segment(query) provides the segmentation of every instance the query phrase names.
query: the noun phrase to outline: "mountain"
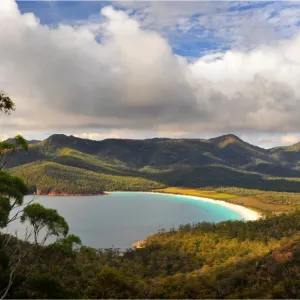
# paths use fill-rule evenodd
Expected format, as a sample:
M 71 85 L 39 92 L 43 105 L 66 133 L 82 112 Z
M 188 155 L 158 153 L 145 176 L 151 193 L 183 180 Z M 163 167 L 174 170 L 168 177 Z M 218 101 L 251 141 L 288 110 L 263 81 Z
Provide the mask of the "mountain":
M 287 165 L 291 168 L 295 168 L 300 171 L 300 142 L 299 142 L 295 144 L 290 146 L 282 147 L 278 147 L 271 149 L 270 150 L 271 153 L 273 157 Z
M 28 150 L 18 150 L 12 157 L 7 165 L 11 172 L 24 178 L 33 190 L 45 193 L 70 193 L 75 194 L 98 193 L 104 190 L 115 190 L 119 189 L 134 190 L 151 190 L 155 187 L 172 186 L 194 187 L 213 186 L 234 186 L 267 190 L 300 191 L 300 158 L 299 143 L 289 147 L 279 147 L 271 149 L 264 149 L 250 144 L 231 134 L 209 139 L 178 139 L 158 138 L 142 140 L 116 139 L 108 139 L 101 141 L 97 141 L 59 134 L 55 134 L 42 141 L 36 141 L 30 144 Z M 72 183 L 77 177 L 80 182 L 75 189 Z M 91 185 L 87 181 L 98 182 Z M 120 184 L 120 178 L 126 181 Z M 110 181 L 104 180 L 109 175 Z M 137 184 L 130 184 L 133 180 Z
M 39 140 L 27 140 L 27 142 L 30 146 L 30 144 L 35 144 L 41 141 Z

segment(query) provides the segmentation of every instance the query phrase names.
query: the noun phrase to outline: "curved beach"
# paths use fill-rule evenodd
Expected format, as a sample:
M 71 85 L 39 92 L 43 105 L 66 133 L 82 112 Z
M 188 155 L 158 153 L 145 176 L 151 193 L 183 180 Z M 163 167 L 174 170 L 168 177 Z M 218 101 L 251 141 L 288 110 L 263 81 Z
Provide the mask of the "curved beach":
M 149 192 L 136 192 L 138 193 L 157 194 L 168 195 L 187 198 L 192 199 L 198 201 L 207 202 L 225 207 L 236 212 L 246 221 L 254 221 L 259 219 L 263 216 L 253 210 L 240 205 L 234 204 L 220 200 L 217 200 L 195 196 L 183 195 L 169 193 Z M 110 192 L 106 192 L 104 193 L 108 193 Z
M 213 199 L 200 197 L 196 196 L 182 195 L 166 193 L 151 192 L 151 193 L 172 195 L 173 196 L 184 197 L 198 201 L 207 202 L 223 206 L 224 207 L 228 208 L 240 214 L 245 221 L 254 221 L 259 219 L 263 216 L 253 210 L 240 205 L 234 204 L 220 200 L 215 200 Z
M 255 221 L 263 217 L 262 216 L 262 215 L 253 210 L 250 209 L 240 205 L 230 203 L 220 200 L 216 200 L 208 198 L 194 196 L 174 194 L 170 193 L 148 192 L 140 192 L 138 193 L 156 194 L 169 195 L 183 198 L 187 198 L 198 201 L 207 202 L 225 207 L 231 210 L 236 212 L 242 217 L 244 221 Z M 145 239 L 134 242 L 131 246 L 134 248 L 144 248 L 147 240 L 147 236 Z

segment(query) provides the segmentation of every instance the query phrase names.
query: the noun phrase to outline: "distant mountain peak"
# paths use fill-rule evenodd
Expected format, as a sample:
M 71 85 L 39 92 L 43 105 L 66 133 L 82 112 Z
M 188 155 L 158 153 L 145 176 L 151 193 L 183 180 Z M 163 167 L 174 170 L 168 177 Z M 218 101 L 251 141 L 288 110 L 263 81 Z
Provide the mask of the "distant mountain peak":
M 44 145 L 48 145 L 48 146 L 56 148 L 61 146 L 70 144 L 73 140 L 72 138 L 66 135 L 62 134 L 54 134 L 50 136 L 42 141 L 43 146 Z
M 222 148 L 227 146 L 227 145 L 238 142 L 246 143 L 237 136 L 233 134 L 227 134 L 218 137 L 209 139 L 209 140 L 215 144 L 219 144 L 217 145 Z
M 68 136 L 64 134 L 54 134 L 50 136 L 46 139 L 43 141 L 58 142 L 68 142 L 74 139 L 76 139 L 76 137 L 72 136 L 73 135 Z
M 47 139 L 51 139 L 62 138 L 68 138 L 68 136 L 64 134 L 54 134 L 50 135 Z
M 241 139 L 237 136 L 233 134 L 225 134 L 227 135 L 223 135 L 218 138 L 224 138 L 228 139 L 237 140 L 241 141 Z

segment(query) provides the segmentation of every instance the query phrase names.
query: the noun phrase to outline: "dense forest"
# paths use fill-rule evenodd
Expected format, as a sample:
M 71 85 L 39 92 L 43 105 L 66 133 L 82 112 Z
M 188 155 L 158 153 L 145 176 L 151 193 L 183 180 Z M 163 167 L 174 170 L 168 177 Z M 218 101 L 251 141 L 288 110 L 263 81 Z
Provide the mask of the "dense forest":
M 300 148 L 299 143 L 288 147 L 280 147 L 267 150 L 247 143 L 232 134 L 206 140 L 186 139 L 163 139 L 133 140 L 111 139 L 100 141 L 96 141 L 69 136 L 55 134 L 42 141 L 31 141 L 28 150 L 18 149 L 5 167 L 10 172 L 23 178 L 34 191 L 42 193 L 91 194 L 123 189 L 130 190 L 149 190 L 166 186 L 171 186 L 197 188 L 210 186 L 214 189 L 221 186 L 226 187 L 239 187 L 251 189 L 296 192 L 300 192 L 300 171 L 298 163 L 300 159 Z M 80 184 L 75 187 L 73 183 L 74 179 L 78 179 Z
M 163 184 L 144 178 L 128 176 L 115 176 L 101 173 L 97 173 L 76 167 L 72 167 L 51 162 L 39 162 L 25 165 L 18 168 L 12 174 L 24 179 L 31 193 L 42 194 L 74 194 L 101 194 L 105 191 L 125 191 L 129 190 L 138 191 L 144 191 L 156 189 L 164 186 Z

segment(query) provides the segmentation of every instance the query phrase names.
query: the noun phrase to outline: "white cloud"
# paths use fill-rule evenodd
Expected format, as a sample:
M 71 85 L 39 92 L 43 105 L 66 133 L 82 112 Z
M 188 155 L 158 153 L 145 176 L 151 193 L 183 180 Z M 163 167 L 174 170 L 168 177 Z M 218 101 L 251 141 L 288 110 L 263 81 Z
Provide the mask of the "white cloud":
M 74 28 L 65 24 L 53 29 L 41 24 L 32 14 L 21 15 L 12 0 L 5 0 L 5 9 L 0 10 L 0 86 L 16 101 L 17 111 L 8 119 L 0 118 L 0 125 L 6 130 L 75 131 L 79 130 L 88 134 L 100 128 L 110 130 L 127 130 L 161 132 L 216 132 L 247 131 L 286 132 L 299 131 L 300 94 L 300 36 L 288 41 L 257 46 L 250 51 L 233 50 L 211 56 L 202 57 L 189 64 L 184 58 L 174 55 L 168 42 L 156 31 L 143 29 L 137 21 L 131 18 L 123 11 L 117 11 L 112 7 L 104 7 L 100 13 L 106 20 L 101 25 L 101 45 L 95 39 L 95 27 L 81 26 Z
M 286 135 L 281 137 L 281 142 L 285 144 L 286 145 L 288 145 L 299 142 L 300 138 L 300 136 L 298 135 Z
M 298 143 L 300 140 L 300 133 L 295 133 L 291 134 L 285 133 L 273 133 L 268 135 L 264 134 L 255 134 L 247 136 L 247 140 L 248 142 L 256 144 L 264 148 L 270 148 L 282 146 L 289 146 L 293 144 Z

